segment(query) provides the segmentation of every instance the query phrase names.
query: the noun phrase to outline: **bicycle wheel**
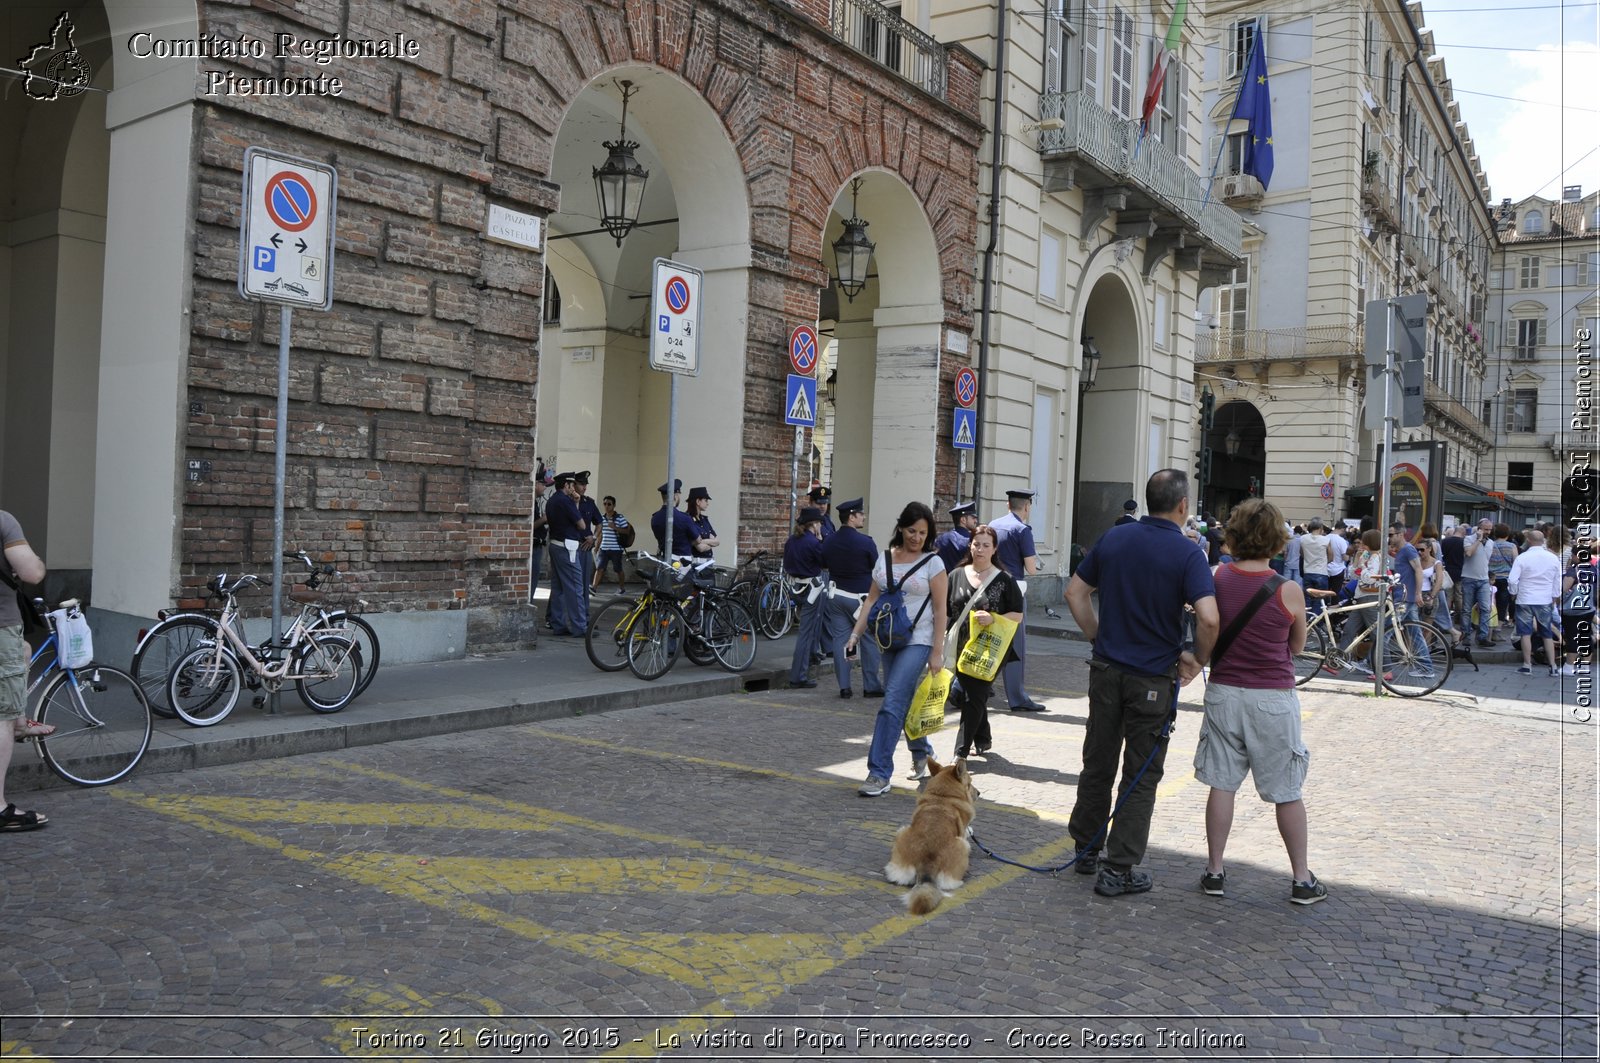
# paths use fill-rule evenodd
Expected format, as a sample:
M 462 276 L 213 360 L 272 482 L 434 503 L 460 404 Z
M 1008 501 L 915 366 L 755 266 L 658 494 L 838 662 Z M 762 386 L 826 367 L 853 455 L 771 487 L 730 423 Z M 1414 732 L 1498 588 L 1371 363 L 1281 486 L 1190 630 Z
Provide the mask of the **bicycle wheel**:
M 169 703 L 181 719 L 194 726 L 203 727 L 217 724 L 230 713 L 238 702 L 243 684 L 242 669 L 231 651 L 211 645 L 203 645 L 195 648 L 178 660 L 168 678 L 166 694 Z
M 781 579 L 774 581 L 768 581 L 762 585 L 757 609 L 754 614 L 761 632 L 766 638 L 774 640 L 783 637 L 790 629 L 793 622 L 793 614 L 790 606 L 791 598 Z
M 381 649 L 377 634 L 370 624 L 361 617 L 344 610 L 334 610 L 326 615 L 310 633 L 315 634 L 325 631 L 352 640 L 360 652 L 361 678 L 353 696 L 358 697 L 369 687 L 378 670 L 381 654 Z
M 685 640 L 685 625 L 682 616 L 671 604 L 654 599 L 649 606 L 638 614 L 630 625 L 625 639 L 628 665 L 635 676 L 645 680 L 654 680 L 665 674 L 675 662 Z
M 585 638 L 586 654 L 596 667 L 607 672 L 619 671 L 627 667 L 626 634 L 640 604 L 638 599 L 624 597 L 614 599 L 592 611 Z
M 753 664 L 756 651 L 756 625 L 748 610 L 741 603 L 731 600 L 724 600 L 717 603 L 712 611 L 709 622 L 708 642 L 720 665 L 730 672 L 742 672 Z
M 704 599 L 699 595 L 684 603 L 682 611 L 685 624 L 683 646 L 683 655 L 697 666 L 706 666 L 716 662 L 716 656 L 712 648 L 702 635 L 703 627 L 701 619 Z
M 1398 631 L 1387 627 L 1384 634 L 1383 684 L 1390 692 L 1403 697 L 1419 697 L 1435 691 L 1448 677 L 1452 664 L 1449 641 L 1442 631 L 1427 622 L 1415 624 L 1402 623 Z
M 360 649 L 353 641 L 341 635 L 323 633 L 311 636 L 311 640 L 297 649 L 292 672 L 296 677 L 296 691 L 303 702 L 314 711 L 325 714 L 339 711 L 353 700 L 359 689 L 364 668 Z
M 152 729 L 149 705 L 138 683 L 126 672 L 107 666 L 93 664 L 71 672 L 61 671 L 46 685 L 38 706 L 38 719 L 57 728 L 55 733 L 40 740 L 40 750 L 48 766 L 63 779 L 84 786 L 101 786 L 120 780 L 133 771 L 148 747 Z
M 143 691 L 152 712 L 166 719 L 178 716 L 167 699 L 167 680 L 176 662 L 201 643 L 214 641 L 217 636 L 217 620 L 202 614 L 178 614 L 161 621 L 149 630 L 139 644 L 132 661 L 130 672 Z
M 1303 686 L 1330 662 L 1329 648 L 1326 635 L 1321 624 L 1308 628 L 1306 642 L 1302 651 L 1293 658 L 1293 665 L 1296 676 L 1296 686 Z

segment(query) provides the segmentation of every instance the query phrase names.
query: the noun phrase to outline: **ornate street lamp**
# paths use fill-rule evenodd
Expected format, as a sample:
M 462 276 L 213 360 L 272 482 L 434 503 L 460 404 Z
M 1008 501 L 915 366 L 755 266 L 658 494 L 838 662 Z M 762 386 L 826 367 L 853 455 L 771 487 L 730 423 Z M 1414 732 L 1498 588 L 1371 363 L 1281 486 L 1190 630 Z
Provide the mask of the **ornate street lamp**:
M 1230 429 L 1224 440 L 1225 451 L 1228 457 L 1233 458 L 1238 456 L 1241 444 L 1241 436 L 1236 429 Z
M 633 153 L 639 144 L 626 138 L 626 112 L 629 98 L 638 91 L 631 81 L 623 80 L 617 83 L 622 91 L 623 106 L 620 134 L 616 141 L 602 142 L 610 153 L 602 166 L 592 169 L 599 203 L 601 225 L 615 240 L 618 248 L 637 222 L 649 173 L 636 160 Z
M 856 203 L 861 178 L 856 178 L 852 184 L 852 216 L 844 222 L 844 229 L 840 237 L 831 244 L 835 255 L 838 285 L 849 302 L 864 289 L 868 276 L 870 260 L 876 245 L 867 238 L 865 230 L 869 224 L 858 217 Z
M 1080 390 L 1086 392 L 1095 386 L 1101 361 L 1101 353 L 1092 342 L 1093 337 L 1084 335 L 1081 342 L 1082 350 L 1082 371 L 1080 379 Z

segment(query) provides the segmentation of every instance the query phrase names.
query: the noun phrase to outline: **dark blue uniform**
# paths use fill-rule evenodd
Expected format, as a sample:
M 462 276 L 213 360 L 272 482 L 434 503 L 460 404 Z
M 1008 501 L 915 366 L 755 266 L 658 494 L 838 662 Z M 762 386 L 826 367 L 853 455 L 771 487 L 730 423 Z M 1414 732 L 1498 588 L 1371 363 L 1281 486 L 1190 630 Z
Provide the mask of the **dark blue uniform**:
M 546 502 L 552 579 L 549 618 L 555 634 L 585 636 L 588 624 L 587 607 L 580 561 L 568 547 L 569 543 L 576 544 L 590 534 L 583 526 L 577 502 L 563 492 L 559 491 Z
M 960 565 L 970 546 L 971 536 L 958 527 L 939 535 L 935 540 L 935 548 L 948 573 Z
M 848 525 L 837 530 L 823 542 L 822 556 L 833 587 L 848 594 L 833 593 L 826 601 L 823 613 L 826 639 L 831 650 L 841 692 L 851 690 L 850 663 L 845 650 L 861 600 L 872 586 L 872 570 L 880 554 L 873 539 Z M 880 652 L 875 639 L 868 637 L 857 641 L 863 669 L 863 690 L 871 695 L 883 691 Z
M 592 499 L 583 494 L 579 501 L 579 513 L 587 525 L 586 536 L 595 537 L 594 547 L 598 549 L 602 515 L 600 509 Z M 580 552 L 581 573 L 585 592 L 592 586 L 595 566 L 595 558 L 592 550 L 584 550 Z
M 693 531 L 693 537 L 690 544 L 690 548 L 698 558 L 712 558 L 714 550 L 693 551 L 693 539 L 701 539 L 717 536 L 715 530 L 707 516 L 702 515 L 697 518 L 689 518 Z
M 693 542 L 697 535 L 696 527 L 688 514 L 681 510 L 672 509 L 673 531 L 671 552 L 673 556 L 694 556 Z M 651 517 L 650 524 L 657 543 L 657 556 L 661 554 L 665 545 L 665 520 L 663 510 L 659 507 Z
M 1037 551 L 1030 526 L 1009 510 L 1006 514 L 990 523 L 997 540 L 995 563 L 1018 581 L 1025 581 L 1027 577 L 1025 559 L 1036 555 Z M 1025 658 L 1026 626 L 1026 605 L 1024 605 L 1024 619 L 1017 629 L 1013 642 L 1021 659 L 1006 664 L 1002 669 L 1008 705 L 1012 709 L 1031 707 L 1037 705 L 1023 690 Z
M 809 677 L 811 658 L 817 651 L 821 640 L 823 624 L 822 606 L 828 600 L 820 594 L 813 595 L 813 587 L 805 587 L 797 597 L 799 612 L 796 643 L 791 663 L 790 678 L 791 685 L 813 685 Z M 818 536 L 806 533 L 793 535 L 786 543 L 783 562 L 784 571 L 792 580 L 818 580 L 823 574 L 823 542 Z

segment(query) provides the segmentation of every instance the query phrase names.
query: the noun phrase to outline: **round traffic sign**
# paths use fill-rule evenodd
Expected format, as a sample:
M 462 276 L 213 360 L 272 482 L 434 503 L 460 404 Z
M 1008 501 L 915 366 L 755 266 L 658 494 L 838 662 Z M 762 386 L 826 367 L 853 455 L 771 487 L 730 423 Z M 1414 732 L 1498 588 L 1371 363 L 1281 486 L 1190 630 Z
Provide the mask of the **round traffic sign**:
M 664 297 L 669 310 L 676 314 L 682 314 L 688 309 L 690 302 L 690 290 L 687 282 L 682 276 L 674 275 L 667 282 L 664 289 Z
M 317 211 L 316 196 L 309 180 L 299 173 L 292 171 L 282 171 L 275 175 L 267 182 L 265 190 L 265 206 L 270 217 L 278 225 L 289 232 L 299 232 L 309 227 L 315 219 Z
M 1332 500 L 1334 496 L 1334 484 L 1331 482 L 1324 482 L 1320 487 L 1320 494 L 1322 499 L 1327 500 Z
M 793 368 L 797 374 L 808 376 L 812 374 L 816 367 L 819 355 L 817 334 L 811 326 L 804 324 L 795 326 L 791 334 L 789 344 L 789 354 Z
M 976 402 L 978 384 L 975 372 L 970 368 L 962 368 L 956 376 L 954 385 L 955 399 L 958 405 L 963 408 L 972 408 Z

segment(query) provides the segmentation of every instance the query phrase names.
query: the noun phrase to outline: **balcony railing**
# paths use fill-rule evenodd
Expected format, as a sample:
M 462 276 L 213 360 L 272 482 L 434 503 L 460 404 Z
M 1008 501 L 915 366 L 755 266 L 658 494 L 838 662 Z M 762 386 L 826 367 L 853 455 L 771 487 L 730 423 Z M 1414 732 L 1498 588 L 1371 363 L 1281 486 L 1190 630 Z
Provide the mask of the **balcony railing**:
M 1487 425 L 1461 402 L 1452 396 L 1431 379 L 1425 379 L 1424 400 L 1425 406 L 1431 406 L 1439 413 L 1456 423 L 1464 430 L 1486 445 L 1493 444 L 1492 436 Z
M 1254 330 L 1210 330 L 1197 333 L 1195 362 L 1298 360 L 1322 357 L 1354 357 L 1360 355 L 1363 340 L 1360 330 L 1354 326 L 1331 325 L 1284 329 Z
M 1376 172 L 1364 173 L 1361 194 L 1363 203 L 1369 208 L 1377 220 L 1383 223 L 1383 227 L 1390 232 L 1397 232 L 1399 227 L 1398 211 L 1393 193 L 1383 183 Z
M 944 48 L 933 38 L 874 0 L 832 0 L 831 29 L 834 35 L 851 47 L 931 94 L 942 99 L 946 96 L 947 74 L 947 57 Z
M 1054 162 L 1068 162 L 1070 184 L 1087 188 L 1124 187 L 1151 202 L 1130 204 L 1130 208 L 1152 208 L 1179 221 L 1203 241 L 1235 260 L 1242 258 L 1243 223 L 1239 216 L 1221 202 L 1219 189 L 1207 195 L 1207 181 L 1194 171 L 1171 149 L 1148 135 L 1140 144 L 1138 123 L 1111 113 L 1080 91 L 1041 93 L 1039 113 L 1041 120 L 1061 119 L 1063 128 L 1039 130 L 1038 150 L 1048 166 Z M 1084 173 L 1077 164 L 1086 163 L 1095 173 Z

